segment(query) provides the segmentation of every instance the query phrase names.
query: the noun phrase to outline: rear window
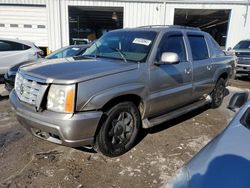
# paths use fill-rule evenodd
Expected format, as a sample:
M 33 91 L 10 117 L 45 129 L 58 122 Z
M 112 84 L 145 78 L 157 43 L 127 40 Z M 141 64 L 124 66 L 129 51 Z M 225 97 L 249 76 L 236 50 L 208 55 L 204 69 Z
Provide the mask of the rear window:
M 190 45 L 193 58 L 194 61 L 197 61 L 207 59 L 209 58 L 209 55 L 207 46 L 204 36 L 193 35 L 189 35 L 188 37 Z
M 1 40 L 0 41 L 0 51 L 18 51 L 30 49 L 31 47 L 27 45 L 16 42 Z

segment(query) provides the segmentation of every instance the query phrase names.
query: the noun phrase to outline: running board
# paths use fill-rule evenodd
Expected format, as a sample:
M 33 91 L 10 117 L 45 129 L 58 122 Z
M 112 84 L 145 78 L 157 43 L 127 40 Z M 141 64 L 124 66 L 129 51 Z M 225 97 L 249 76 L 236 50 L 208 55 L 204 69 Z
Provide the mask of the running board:
M 158 125 L 169 120 L 173 119 L 177 117 L 185 114 L 192 111 L 193 110 L 201 107 L 211 102 L 210 100 L 206 99 L 199 101 L 191 104 L 187 106 L 181 108 L 168 113 L 151 119 L 145 119 L 142 121 L 143 127 L 144 128 L 150 128 L 156 125 Z

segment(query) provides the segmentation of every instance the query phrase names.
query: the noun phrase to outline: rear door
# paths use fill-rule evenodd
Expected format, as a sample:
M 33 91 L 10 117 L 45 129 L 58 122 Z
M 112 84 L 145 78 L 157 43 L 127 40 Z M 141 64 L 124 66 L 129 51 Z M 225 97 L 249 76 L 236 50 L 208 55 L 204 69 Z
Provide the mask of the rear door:
M 214 70 L 212 60 L 211 60 L 207 41 L 206 36 L 201 33 L 191 32 L 186 34 L 188 35 L 187 36 L 189 43 L 192 56 L 193 72 L 193 83 L 194 88 L 193 97 L 197 99 L 200 98 L 206 97 L 212 90 L 213 86 L 213 74 Z
M 192 100 L 192 68 L 191 63 L 188 58 L 186 43 L 183 33 L 179 31 L 172 31 L 164 34 L 158 47 L 157 53 L 155 61 L 159 61 L 162 53 L 165 52 L 173 52 L 179 55 L 180 61 L 178 64 L 167 64 L 155 65 L 151 66 L 150 73 L 150 88 L 151 92 L 150 95 L 151 103 L 150 114 L 155 115 L 169 111 L 173 110 L 181 106 L 184 106 Z

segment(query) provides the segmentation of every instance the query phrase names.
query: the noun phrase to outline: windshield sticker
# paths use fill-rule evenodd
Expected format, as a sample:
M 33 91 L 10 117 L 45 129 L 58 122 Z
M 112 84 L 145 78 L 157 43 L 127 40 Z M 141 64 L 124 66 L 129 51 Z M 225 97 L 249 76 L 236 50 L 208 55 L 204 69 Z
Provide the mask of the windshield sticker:
M 135 44 L 139 44 L 143 45 L 148 46 L 150 45 L 152 41 L 147 39 L 139 38 L 135 38 L 133 42 Z
M 80 49 L 81 48 L 77 48 L 75 47 L 71 49 L 75 51 L 76 51 Z

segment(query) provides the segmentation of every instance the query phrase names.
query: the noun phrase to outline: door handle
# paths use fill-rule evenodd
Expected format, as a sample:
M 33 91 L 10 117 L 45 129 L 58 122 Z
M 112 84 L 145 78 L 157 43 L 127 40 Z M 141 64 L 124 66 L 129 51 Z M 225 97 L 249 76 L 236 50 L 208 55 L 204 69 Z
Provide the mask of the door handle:
M 190 74 L 191 72 L 191 68 L 186 68 L 185 71 L 186 74 Z
M 212 65 L 207 65 L 207 70 L 211 70 L 212 69 Z

